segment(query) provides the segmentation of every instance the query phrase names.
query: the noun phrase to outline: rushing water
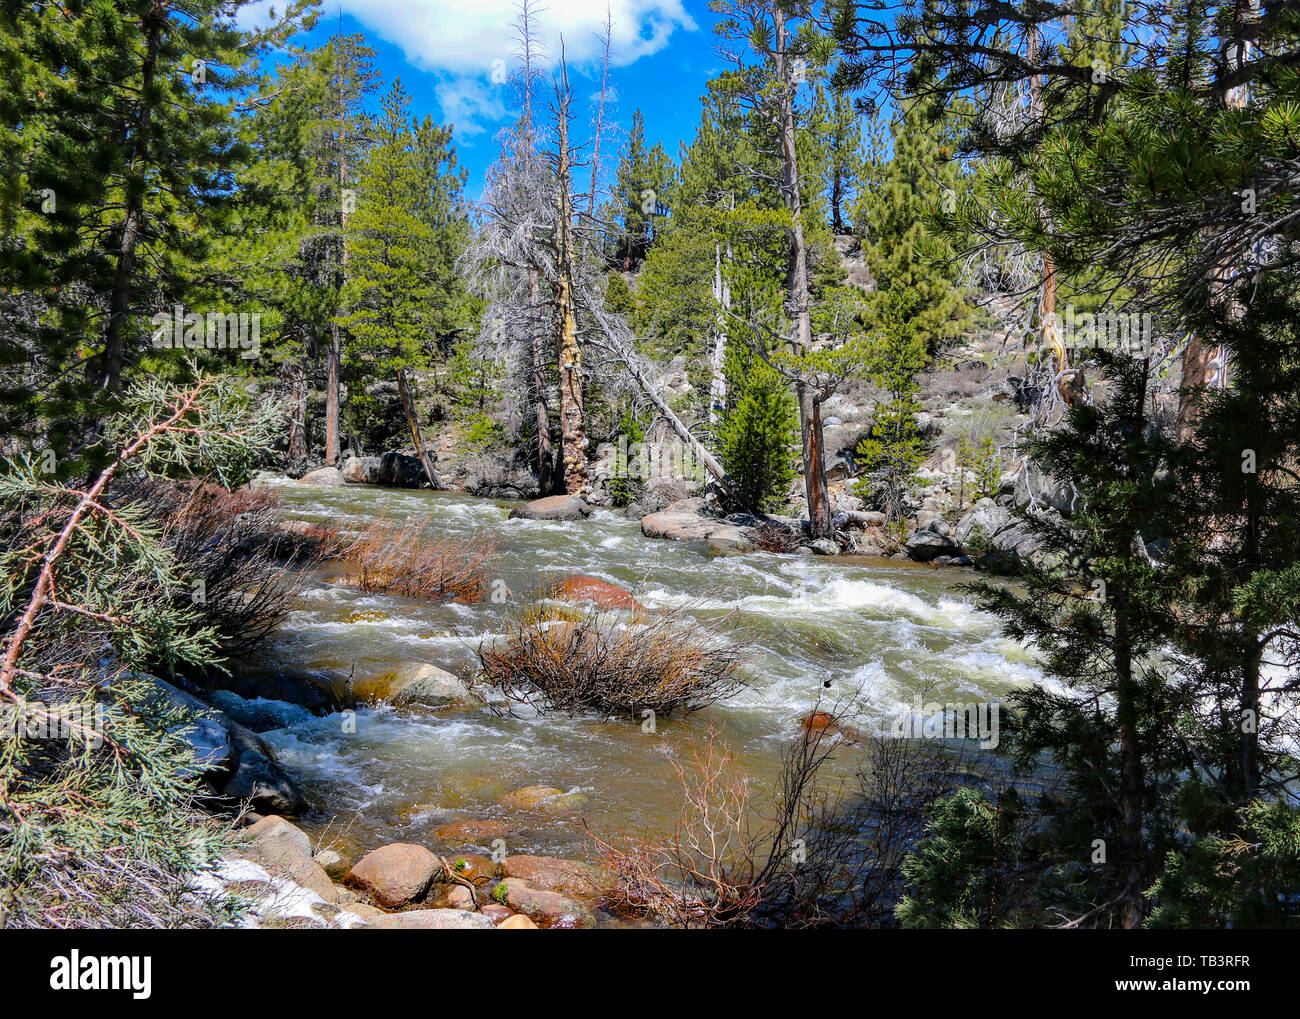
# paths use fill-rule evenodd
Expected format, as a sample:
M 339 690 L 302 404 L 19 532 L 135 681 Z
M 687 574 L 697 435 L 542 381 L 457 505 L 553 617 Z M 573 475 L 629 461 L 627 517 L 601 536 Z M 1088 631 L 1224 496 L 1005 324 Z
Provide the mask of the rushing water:
M 696 545 L 645 538 L 621 513 L 597 509 L 587 521 L 571 523 L 507 520 L 509 506 L 458 494 L 282 485 L 285 512 L 298 519 L 349 528 L 375 517 L 430 516 L 432 533 L 493 539 L 502 555 L 498 574 L 512 592 L 535 590 L 541 578 L 583 573 L 623 585 L 649 608 L 686 604 L 705 620 L 729 613 L 758 642 L 746 689 L 727 701 L 683 718 L 659 718 L 654 736 L 629 719 L 498 716 L 488 709 L 403 714 L 386 707 L 357 711 L 355 732 L 347 732 L 342 715 L 315 716 L 285 707 L 285 727 L 264 734 L 314 804 L 304 826 L 329 833 L 354 853 L 394 840 L 439 845 L 432 829 L 459 820 L 497 819 L 520 825 L 508 837 L 509 851 L 578 855 L 583 832 L 576 819 L 525 820 L 496 801 L 517 787 L 539 783 L 582 794 L 581 816 L 594 831 L 648 833 L 669 829 L 681 806 L 680 787 L 664 751 L 718 727 L 759 790 L 772 779 L 781 751 L 819 697 L 852 708 L 860 726 L 882 728 L 919 696 L 938 702 L 998 701 L 1011 689 L 1039 678 L 1027 650 L 998 634 L 997 624 L 955 589 L 966 573 L 901 563 L 761 554 L 717 558 Z M 468 678 L 473 672 L 479 639 L 500 631 L 506 607 L 488 599 L 477 605 L 436 604 L 362 593 L 334 581 L 328 569 L 312 579 L 266 652 L 268 660 L 329 677 L 377 674 L 405 662 L 429 662 Z

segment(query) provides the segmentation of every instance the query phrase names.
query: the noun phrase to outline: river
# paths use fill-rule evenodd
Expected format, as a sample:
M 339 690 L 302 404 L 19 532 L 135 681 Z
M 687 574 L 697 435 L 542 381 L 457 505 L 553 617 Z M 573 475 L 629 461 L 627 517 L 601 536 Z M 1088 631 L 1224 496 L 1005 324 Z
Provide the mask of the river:
M 648 539 L 620 512 L 597 509 L 587 521 L 571 523 L 507 520 L 510 505 L 453 493 L 278 484 L 287 516 L 347 529 L 374 517 L 430 517 L 432 533 L 494 540 L 502 555 L 498 576 L 513 593 L 534 590 L 542 578 L 584 573 L 625 586 L 650 608 L 688 603 L 701 619 L 733 617 L 757 644 L 743 692 L 687 717 L 658 718 L 654 735 L 632 719 L 501 716 L 488 709 L 403 714 L 388 707 L 358 709 L 354 728 L 341 713 L 322 717 L 283 704 L 284 727 L 263 733 L 313 804 L 301 825 L 353 854 L 396 840 L 439 846 L 433 830 L 452 821 L 494 819 L 516 825 L 507 838 L 509 852 L 575 856 L 583 851 L 584 832 L 575 818 L 520 817 L 498 803 L 500 795 L 536 783 L 580 794 L 581 817 L 594 831 L 652 834 L 670 829 L 681 805 L 680 786 L 665 752 L 718 727 L 760 796 L 773 777 L 781 752 L 820 697 L 851 712 L 857 727 L 883 729 L 918 697 L 941 703 L 997 702 L 1014 688 L 1040 679 L 1026 648 L 999 635 L 997 622 L 957 589 L 970 572 L 877 560 L 762 554 L 718 557 L 690 544 Z M 477 605 L 443 604 L 364 594 L 338 582 L 339 568 L 313 572 L 292 611 L 263 653 L 266 661 L 332 678 L 372 675 L 406 662 L 427 662 L 471 677 L 479 639 L 500 632 L 505 606 L 486 599 Z

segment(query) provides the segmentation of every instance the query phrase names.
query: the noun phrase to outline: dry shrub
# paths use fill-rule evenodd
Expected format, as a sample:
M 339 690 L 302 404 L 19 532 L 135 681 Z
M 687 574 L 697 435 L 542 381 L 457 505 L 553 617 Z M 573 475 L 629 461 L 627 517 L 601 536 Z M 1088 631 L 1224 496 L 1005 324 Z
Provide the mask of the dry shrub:
M 586 710 L 637 717 L 649 709 L 660 715 L 693 711 L 732 693 L 744 684 L 739 670 L 748 658 L 748 645 L 734 633 L 710 629 L 689 615 L 690 605 L 652 614 L 638 611 L 627 617 L 582 602 L 555 607 L 546 602 L 531 602 L 508 619 L 503 639 L 481 643 L 479 653 L 483 680 L 539 711 L 556 710 L 571 714 Z
M 446 537 L 431 538 L 426 532 L 430 524 L 430 518 L 413 518 L 401 523 L 381 518 L 367 525 L 342 553 L 355 571 L 349 580 L 364 592 L 393 594 L 430 600 L 453 599 L 468 603 L 480 600 L 499 561 L 496 545 L 491 539 L 477 536 L 469 540 Z
M 963 785 L 989 786 L 993 780 L 983 760 L 965 758 L 962 751 L 930 741 L 870 736 L 851 744 L 835 739 L 835 725 L 803 728 L 787 750 L 766 812 L 753 800 L 749 783 L 715 730 L 682 761 L 673 756 L 673 765 L 683 788 L 683 810 L 674 831 L 658 838 L 588 834 L 597 855 L 615 879 L 606 900 L 610 909 L 677 927 L 895 927 L 894 908 L 903 894 L 902 861 L 924 834 L 928 808 Z M 853 776 L 832 781 L 823 775 L 824 766 L 834 752 L 858 754 Z
M 286 532 L 278 509 L 280 496 L 272 490 L 243 488 L 231 491 L 215 484 L 137 479 L 113 485 L 109 497 L 115 504 L 127 501 L 141 505 L 161 529 L 159 540 L 175 560 L 177 571 L 190 585 L 170 595 L 175 602 L 193 607 L 198 621 L 214 628 L 226 653 L 246 654 L 267 638 L 289 612 L 304 580 L 303 569 L 336 552 L 337 545 L 323 528 L 319 534 Z
M 772 522 L 763 522 L 754 529 L 756 535 L 755 544 L 758 549 L 765 552 L 786 554 L 796 552 L 803 543 L 802 536 L 793 529 L 785 525 Z

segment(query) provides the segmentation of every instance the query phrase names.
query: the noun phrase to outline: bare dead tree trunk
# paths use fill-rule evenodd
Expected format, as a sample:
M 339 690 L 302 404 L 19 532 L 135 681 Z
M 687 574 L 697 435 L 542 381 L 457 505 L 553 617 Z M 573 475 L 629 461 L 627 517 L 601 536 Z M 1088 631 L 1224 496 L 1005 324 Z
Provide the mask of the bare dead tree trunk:
M 442 490 L 446 487 L 441 481 L 425 448 L 416 414 L 416 409 L 407 384 L 405 371 L 402 367 L 396 371 L 399 396 L 416 452 L 432 488 L 436 490 Z
M 135 277 L 137 247 L 143 230 L 144 208 L 144 189 L 127 187 L 126 205 L 113 287 L 109 299 L 110 312 L 106 330 L 104 350 L 100 358 L 89 363 L 92 383 L 106 390 L 113 391 L 119 388 L 124 357 L 125 336 L 129 322 L 131 293 Z M 143 25 L 146 39 L 142 67 L 142 80 L 139 117 L 133 131 L 132 170 L 144 175 L 150 155 L 152 115 L 149 97 L 156 74 L 161 35 L 168 13 L 163 4 L 155 3 L 150 8 Z
M 575 302 L 575 250 L 571 182 L 571 158 L 568 135 L 569 106 L 572 98 L 567 78 L 567 71 L 562 58 L 557 86 L 557 173 L 556 278 L 554 283 L 555 327 L 559 372 L 562 475 L 565 492 L 577 494 L 587 485 L 586 441 L 584 423 L 581 349 L 578 341 Z
M 530 271 L 530 326 L 532 359 L 531 388 L 533 397 L 537 437 L 537 476 L 543 494 L 550 493 L 553 483 L 554 456 L 551 441 L 549 413 L 546 400 L 545 366 L 546 362 L 545 346 L 538 315 L 539 301 L 537 274 L 535 269 Z
M 779 6 L 774 6 L 775 42 L 774 56 L 779 102 L 779 117 L 782 158 L 782 195 L 791 219 L 791 260 L 787 293 L 795 315 L 797 351 L 807 353 L 812 342 L 811 314 L 807 275 L 807 250 L 804 234 L 795 139 L 794 101 L 796 86 L 788 53 L 788 33 L 785 14 Z M 820 394 L 802 371 L 795 384 L 800 417 L 805 487 L 811 532 L 814 538 L 832 538 L 834 533 L 825 471 L 823 441 L 820 417 Z
M 341 457 L 341 441 L 340 428 L 342 373 L 342 334 L 338 321 L 332 321 L 330 344 L 327 353 L 327 373 L 325 463 L 330 466 L 338 464 Z M 347 184 L 346 123 L 345 110 L 340 90 L 336 90 L 340 125 L 339 160 L 339 200 L 340 204 L 339 267 L 335 275 L 335 292 L 340 294 L 346 280 L 347 249 L 346 232 L 348 224 L 348 205 L 344 194 Z
M 730 287 L 723 274 L 721 245 L 715 242 L 715 269 L 713 285 L 713 296 L 717 310 L 714 342 L 710 360 L 711 377 L 708 419 L 711 428 L 717 425 L 726 400 L 727 386 L 724 370 L 725 352 L 728 337 L 727 326 L 727 316 L 731 306 Z M 731 252 L 728 246 L 727 256 L 729 262 Z

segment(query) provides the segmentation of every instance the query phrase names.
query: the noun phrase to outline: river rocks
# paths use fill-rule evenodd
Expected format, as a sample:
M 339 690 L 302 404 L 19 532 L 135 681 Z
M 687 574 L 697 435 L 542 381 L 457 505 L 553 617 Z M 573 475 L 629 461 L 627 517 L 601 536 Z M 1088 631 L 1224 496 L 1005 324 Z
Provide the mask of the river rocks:
M 381 465 L 380 458 L 376 456 L 366 456 L 364 457 L 350 457 L 345 460 L 342 468 L 343 480 L 349 484 L 379 484 L 381 476 Z
M 593 509 L 578 495 L 557 495 L 534 500 L 512 510 L 508 519 L 544 520 L 555 521 L 573 521 L 585 519 Z
M 497 864 L 487 857 L 480 854 L 462 853 L 449 857 L 448 861 L 458 877 L 477 885 L 497 876 Z
M 707 543 L 713 551 L 723 555 L 752 552 L 756 546 L 751 537 L 751 533 L 742 527 L 726 524 L 711 531 L 707 539 Z
M 352 862 L 336 851 L 331 849 L 326 849 L 316 854 L 313 858 L 329 876 L 333 880 L 342 880 L 351 868 Z
M 518 855 L 506 857 L 500 866 L 504 877 L 520 879 L 537 888 L 558 892 L 578 898 L 592 898 L 610 884 L 608 874 L 594 864 L 543 856 Z
M 506 878 L 493 889 L 493 899 L 506 905 L 517 912 L 525 914 L 543 929 L 584 929 L 594 927 L 596 922 L 593 914 L 585 905 L 560 893 L 534 887 L 525 881 L 515 878 Z
M 580 575 L 575 575 L 561 580 L 554 588 L 552 596 L 559 600 L 578 602 L 582 601 L 589 602 L 602 609 L 621 609 L 636 610 L 642 608 L 637 603 L 630 592 L 619 586 L 595 577 Z
M 535 811 L 555 816 L 565 816 L 576 811 L 587 801 L 583 794 L 576 792 L 566 793 L 557 788 L 541 785 L 533 785 L 517 789 L 500 797 L 498 801 L 501 805 L 514 809 Z
M 200 716 L 192 723 L 178 729 L 177 733 L 195 748 L 196 770 L 211 789 L 225 799 L 251 802 L 256 811 L 271 814 L 296 814 L 307 805 L 301 793 L 278 764 L 270 747 L 261 737 L 195 697 L 155 677 L 146 676 L 159 695 L 172 705 Z
M 952 555 L 958 551 L 958 544 L 952 539 L 932 530 L 927 529 L 915 532 L 907 540 L 905 547 L 908 557 L 916 561 L 927 562 L 943 555 Z
M 824 556 L 832 556 L 840 554 L 840 549 L 836 542 L 826 538 L 820 538 L 811 542 L 808 546 L 815 555 Z
M 539 929 L 537 925 L 526 915 L 521 913 L 511 915 L 497 924 L 497 929 Z
M 649 514 L 641 518 L 642 533 L 647 537 L 683 541 L 707 542 L 716 551 L 724 553 L 752 551 L 755 546 L 753 533 L 750 529 L 709 514 L 709 505 L 702 497 L 681 499 L 662 511 Z
M 634 501 L 626 507 L 625 514 L 629 519 L 638 520 L 649 514 L 660 512 L 683 500 L 701 496 L 703 485 L 694 479 L 658 478 L 647 483 Z
M 1031 505 L 1048 506 L 1067 518 L 1076 510 L 1079 497 L 1072 485 L 1056 481 L 1043 473 L 1034 463 L 1027 461 L 1017 476 L 1013 496 L 1015 506 L 1023 510 Z
M 460 704 L 475 704 L 479 700 L 458 677 L 438 667 L 423 663 L 409 663 L 392 672 L 372 676 L 354 683 L 353 692 L 357 701 L 366 703 L 389 702 L 398 707 L 440 708 Z
M 304 485 L 313 485 L 334 487 L 341 486 L 345 483 L 342 471 L 335 467 L 330 466 L 317 469 L 309 472 L 298 479 L 297 483 Z
M 970 552 L 972 541 L 987 540 L 1010 524 L 1013 519 L 1009 511 L 995 503 L 992 499 L 982 498 L 963 516 L 954 527 L 952 535 L 964 551 Z
M 326 871 L 312 856 L 310 838 L 298 828 L 279 816 L 268 816 L 239 833 L 240 854 L 247 859 L 253 860 L 272 871 L 280 873 L 299 886 L 310 890 L 327 903 L 338 903 L 342 897 Z
M 435 880 L 442 872 L 441 863 L 435 855 L 424 847 L 405 843 L 395 843 L 378 848 L 368 854 L 351 869 L 346 878 L 348 884 L 370 893 L 378 905 L 393 909 L 421 899 Z
M 418 457 L 394 451 L 385 452 L 379 459 L 378 476 L 378 484 L 391 487 L 406 488 L 423 488 L 428 482 L 422 463 Z
M 460 909 L 420 909 L 391 914 L 367 921 L 363 929 L 416 929 L 437 930 L 496 929 L 491 919 L 478 913 Z
M 447 845 L 454 846 L 469 844 L 486 844 L 497 838 L 505 838 L 517 830 L 516 826 L 506 821 L 491 819 L 470 819 L 445 823 L 432 832 L 436 838 Z

